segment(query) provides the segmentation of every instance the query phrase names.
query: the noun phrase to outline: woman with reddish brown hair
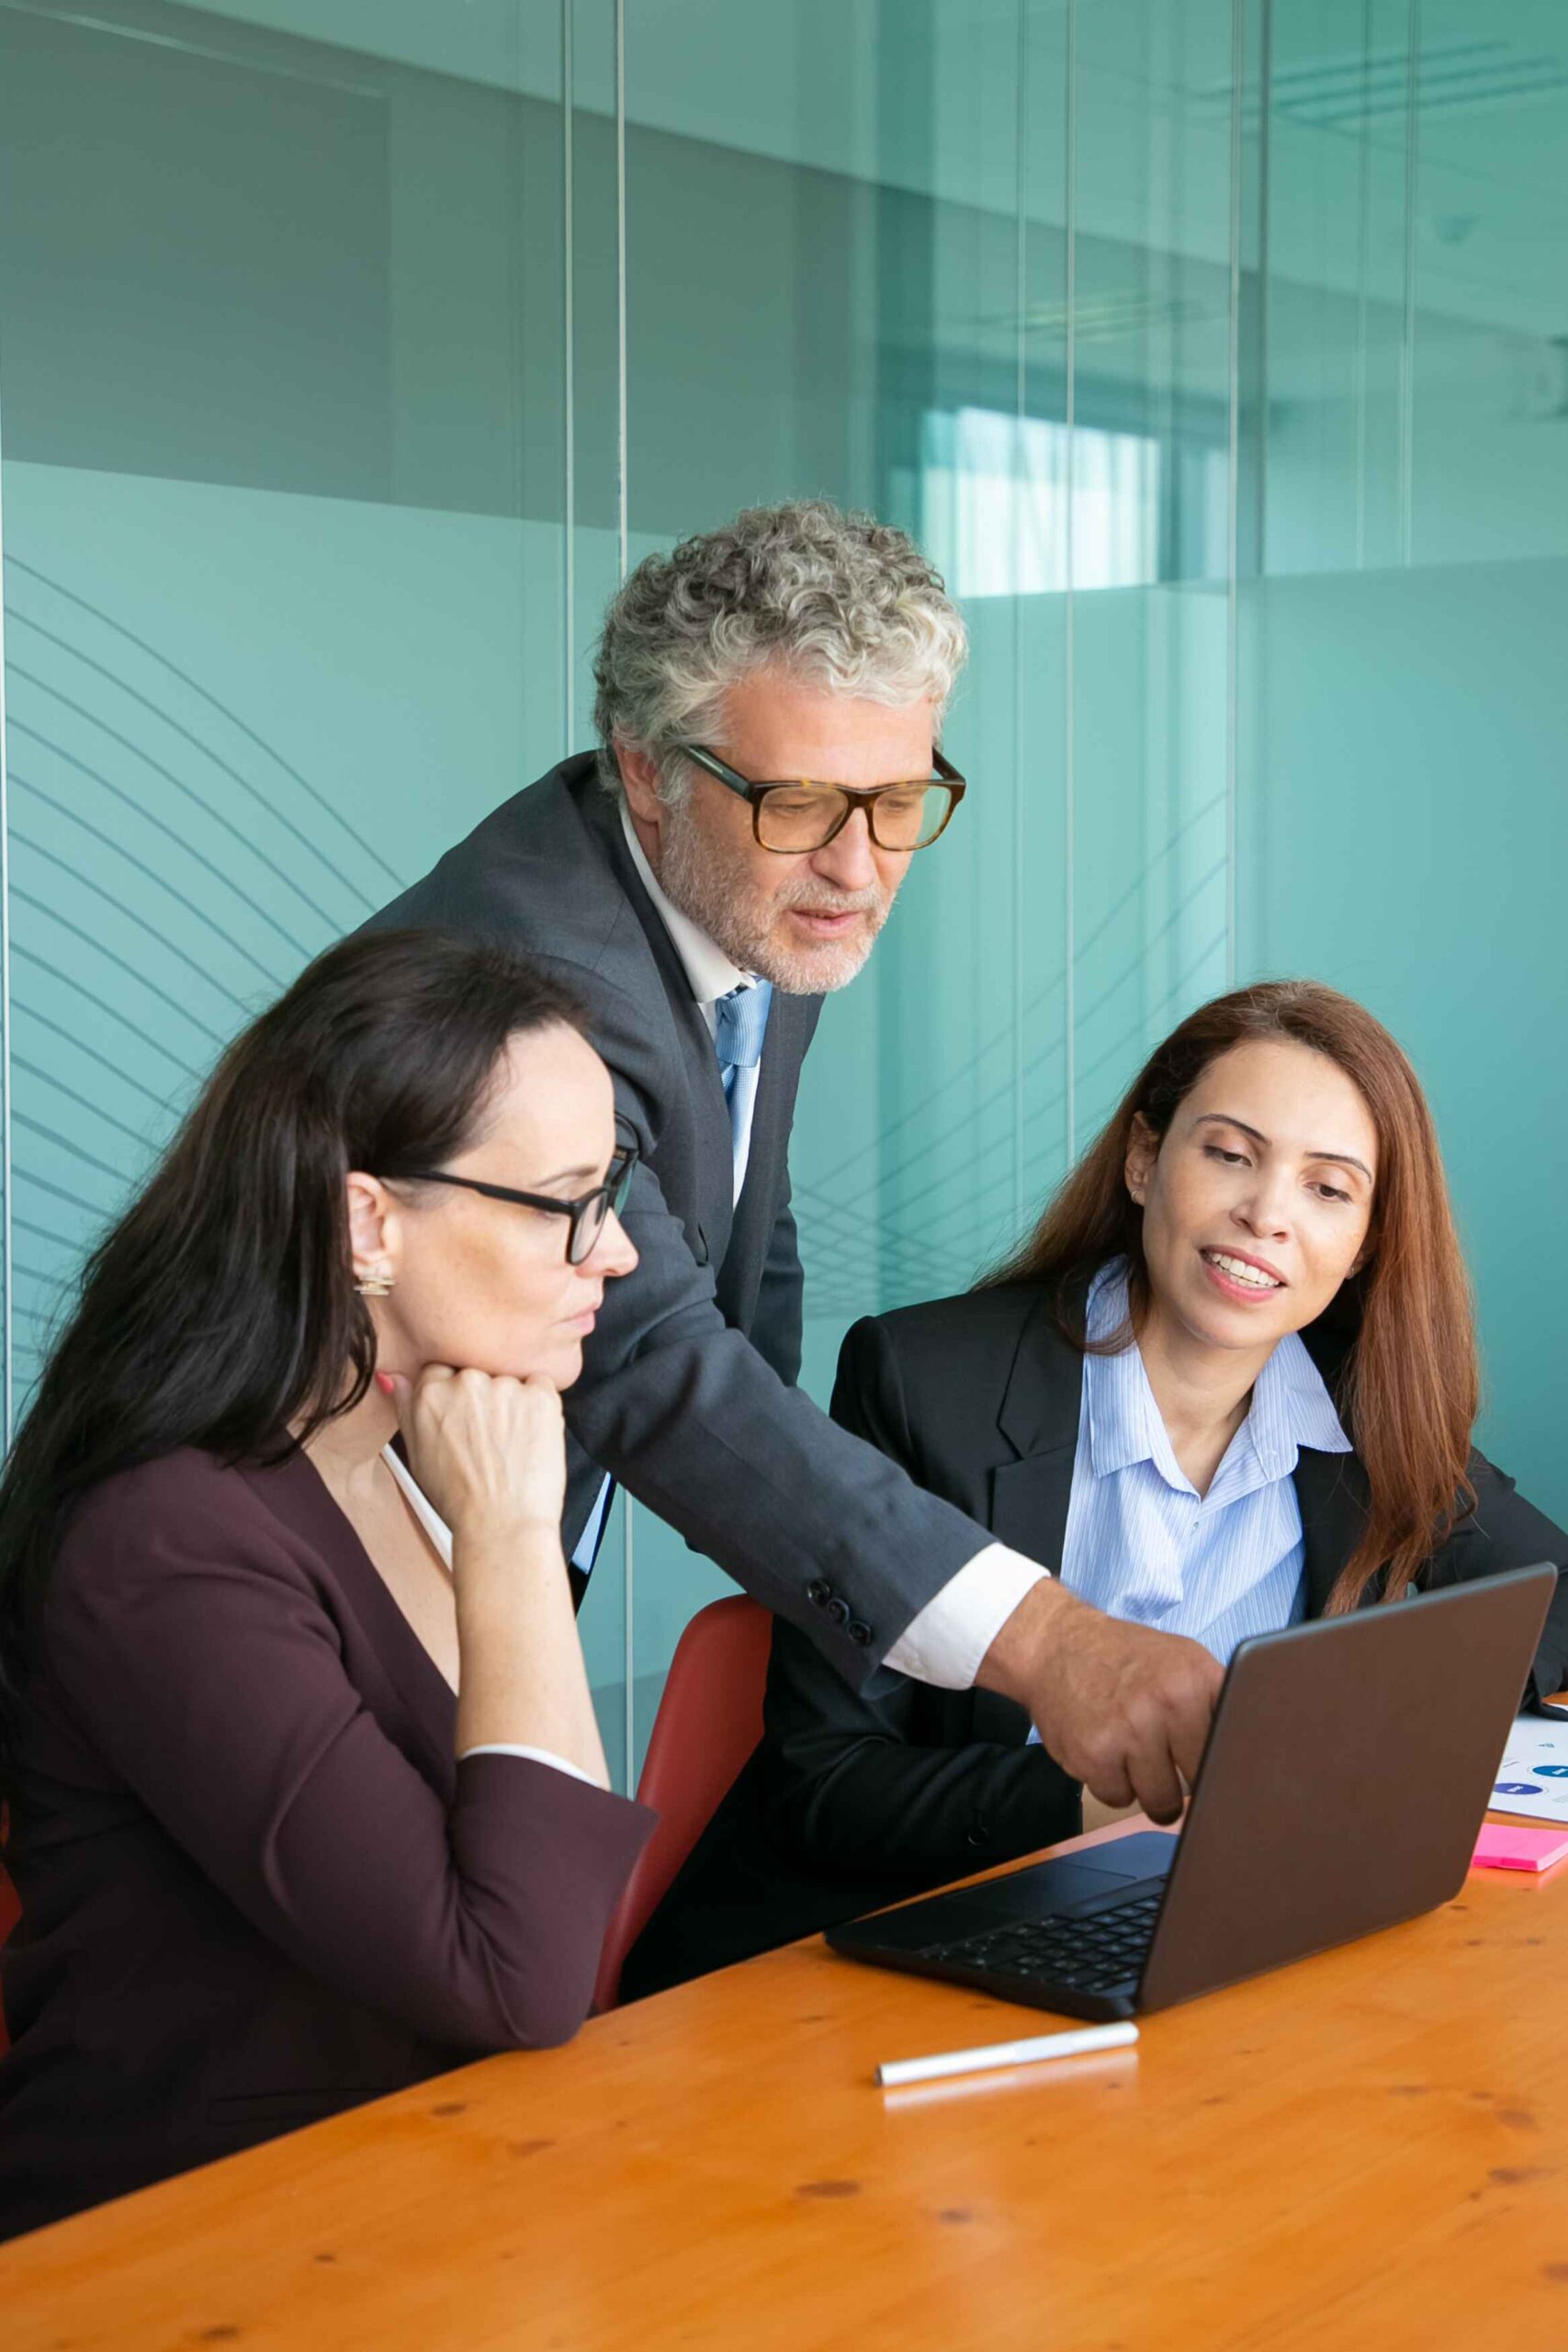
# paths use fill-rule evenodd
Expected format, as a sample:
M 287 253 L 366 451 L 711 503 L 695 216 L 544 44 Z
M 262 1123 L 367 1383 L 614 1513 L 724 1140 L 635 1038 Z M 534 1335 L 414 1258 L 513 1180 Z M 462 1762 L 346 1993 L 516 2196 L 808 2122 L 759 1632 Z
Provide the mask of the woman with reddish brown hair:
M 1568 1538 L 1471 1446 L 1479 1381 L 1471 1296 L 1431 1114 L 1407 1057 L 1367 1009 L 1319 983 L 1289 980 L 1241 989 L 1199 1008 L 1157 1048 L 1024 1244 L 975 1292 L 861 1321 L 844 1341 L 833 1414 L 1108 1613 L 1200 1642 L 1223 1664 L 1245 1636 L 1546 1558 L 1568 1566 Z M 884 1672 L 858 1694 L 841 1684 L 800 1635 L 775 1628 L 764 1741 L 629 1962 L 623 1989 L 643 1992 L 1072 1833 L 1080 1796 L 1012 1702 L 981 1690 L 943 1691 Z M 1538 1696 L 1568 1683 L 1568 1584 L 1560 1585 L 1535 1662 Z

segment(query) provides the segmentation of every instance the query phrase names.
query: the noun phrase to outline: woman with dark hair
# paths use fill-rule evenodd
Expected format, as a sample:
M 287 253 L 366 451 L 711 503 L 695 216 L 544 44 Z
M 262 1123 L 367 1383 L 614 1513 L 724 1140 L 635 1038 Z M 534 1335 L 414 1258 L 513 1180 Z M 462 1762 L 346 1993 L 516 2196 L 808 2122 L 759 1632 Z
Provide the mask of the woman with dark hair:
M 559 1543 L 565 1451 L 559 1394 L 574 1381 L 604 1285 L 637 1263 L 617 1217 L 630 1161 L 616 1143 L 611 1084 L 570 997 L 525 960 L 429 933 L 357 936 L 324 955 L 229 1050 L 142 1193 L 95 1254 L 0 1480 L 0 1781 L 10 1810 L 6 1861 L 23 1906 L 3 1968 L 11 2050 L 0 2062 L 0 2235 L 40 2223 L 493 2051 L 563 2041 L 587 2014 L 604 1928 L 652 1818 L 609 1791 Z
M 1244 1636 L 1546 1558 L 1568 1566 L 1568 1539 L 1471 1446 L 1479 1385 L 1471 1299 L 1431 1114 L 1407 1057 L 1371 1012 L 1327 987 L 1289 981 L 1243 989 L 1200 1008 L 1157 1048 L 1023 1247 L 977 1291 L 861 1321 L 844 1342 L 833 1415 L 1106 1612 L 1201 1643 L 1222 1664 Z M 800 1635 L 775 1626 L 763 1743 L 628 1963 L 622 1993 L 640 1993 L 1074 1833 L 1080 1789 L 1047 1755 L 1021 1708 L 985 1691 L 948 1692 L 885 1674 L 857 1695 L 838 1681 Z M 1535 1663 L 1538 1695 L 1568 1681 L 1568 1586 L 1560 1585 Z

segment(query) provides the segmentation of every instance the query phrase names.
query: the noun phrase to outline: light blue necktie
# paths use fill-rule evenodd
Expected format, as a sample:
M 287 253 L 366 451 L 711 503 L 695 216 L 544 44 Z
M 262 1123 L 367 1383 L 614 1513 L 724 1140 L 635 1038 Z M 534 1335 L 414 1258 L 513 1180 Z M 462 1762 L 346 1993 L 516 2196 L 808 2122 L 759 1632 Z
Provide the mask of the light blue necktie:
M 754 1090 L 737 1083 L 739 1071 L 755 1069 L 761 1059 L 773 994 L 773 984 L 763 978 L 750 987 L 739 987 L 716 1001 L 716 1051 L 725 1094 L 729 1109 L 733 1154 L 739 1155 L 749 1125 Z

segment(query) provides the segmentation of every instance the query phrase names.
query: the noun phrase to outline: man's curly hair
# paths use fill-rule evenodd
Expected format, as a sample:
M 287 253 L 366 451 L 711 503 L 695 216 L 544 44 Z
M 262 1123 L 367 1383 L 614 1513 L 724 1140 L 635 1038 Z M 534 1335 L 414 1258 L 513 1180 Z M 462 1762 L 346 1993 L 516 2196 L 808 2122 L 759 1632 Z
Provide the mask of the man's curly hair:
M 897 707 L 930 698 L 941 717 L 968 652 L 965 628 L 936 570 L 905 534 L 862 513 L 845 513 L 821 500 L 745 510 L 723 528 L 683 540 L 671 553 L 649 555 L 631 572 L 610 604 L 594 662 L 601 774 L 608 790 L 621 791 L 615 749 L 617 740 L 637 744 L 655 760 L 667 802 L 679 801 L 691 778 L 671 749 L 682 739 L 722 742 L 722 700 L 727 690 L 770 662 L 833 690 Z

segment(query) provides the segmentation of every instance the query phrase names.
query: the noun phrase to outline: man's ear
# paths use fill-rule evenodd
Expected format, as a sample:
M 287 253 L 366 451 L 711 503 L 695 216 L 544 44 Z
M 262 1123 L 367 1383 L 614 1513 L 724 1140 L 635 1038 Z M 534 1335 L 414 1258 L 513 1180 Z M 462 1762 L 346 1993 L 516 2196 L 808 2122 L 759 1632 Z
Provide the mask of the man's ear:
M 642 826 L 658 829 L 664 811 L 659 790 L 660 777 L 656 763 L 644 746 L 618 735 L 612 745 L 631 815 Z
M 1134 1114 L 1130 1131 L 1124 1164 L 1124 1179 L 1129 1195 L 1138 1206 L 1145 1204 L 1149 1177 L 1159 1149 L 1159 1138 L 1142 1112 Z

